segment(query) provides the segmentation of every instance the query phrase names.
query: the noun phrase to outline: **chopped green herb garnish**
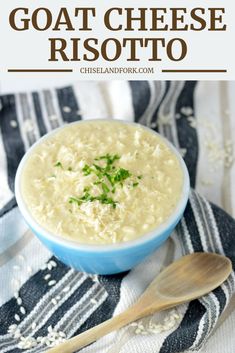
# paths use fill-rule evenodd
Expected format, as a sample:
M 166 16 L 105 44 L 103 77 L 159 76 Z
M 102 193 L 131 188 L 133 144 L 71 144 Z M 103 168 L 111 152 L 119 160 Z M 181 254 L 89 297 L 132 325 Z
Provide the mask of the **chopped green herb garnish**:
M 106 173 L 104 174 L 112 186 L 114 186 L 114 177 L 108 173 Z
M 94 159 L 97 161 L 102 160 L 106 160 L 108 165 L 112 165 L 113 164 L 115 160 L 119 160 L 120 158 L 120 156 L 116 154 L 112 156 L 113 155 L 107 154 L 105 155 Z
M 82 204 L 81 200 L 74 197 L 70 197 L 69 200 L 69 202 L 70 204 L 75 203 L 79 206 Z
M 117 182 L 121 182 L 130 177 L 131 175 L 131 174 L 128 170 L 121 168 L 116 172 L 116 173 L 114 177 L 114 181 Z
M 83 171 L 85 176 L 89 175 L 90 173 L 91 175 L 92 170 L 90 166 L 89 165 L 85 165 L 82 170 Z
M 140 175 L 136 177 L 139 179 L 142 179 L 143 177 L 144 176 Z
M 116 208 L 116 204 L 118 203 L 111 198 L 107 196 L 108 195 L 104 193 L 99 196 L 95 197 L 94 196 L 94 200 L 98 200 L 99 201 L 103 204 L 108 204 L 112 205 L 113 208 Z
M 103 170 L 105 169 L 99 166 L 100 165 L 93 164 L 93 165 L 96 169 L 97 170 L 101 172 L 105 171 Z
M 84 194 L 80 197 L 69 197 L 69 203 L 73 203 L 79 206 L 83 203 L 88 202 L 98 201 L 102 204 L 108 204 L 115 208 L 116 208 L 117 201 L 113 200 L 109 193 L 113 194 L 116 192 L 116 188 L 124 185 L 125 180 L 133 176 L 132 175 L 129 170 L 122 168 L 117 168 L 114 164 L 114 162 L 120 159 L 120 156 L 116 154 L 113 155 L 108 154 L 95 158 L 95 161 L 105 161 L 100 165 L 98 162 L 91 165 L 85 165 L 82 169 L 85 177 L 91 174 L 95 175 L 98 179 L 89 187 L 84 187 Z M 101 185 L 101 194 L 97 196 L 93 196 L 91 192 L 94 185 Z M 140 183 L 136 182 L 133 182 L 133 187 L 135 187 Z M 138 180 L 142 178 L 142 176 L 137 176 Z
M 133 182 L 133 187 L 135 187 L 139 185 L 138 181 L 137 183 L 136 181 L 134 184 Z
M 84 195 L 79 199 L 82 201 L 94 201 L 94 199 L 87 190 Z
M 109 193 L 110 191 L 110 190 L 106 184 L 104 183 L 101 184 L 103 192 L 105 193 Z
M 70 167 L 69 166 L 68 171 L 72 171 L 72 167 Z
M 101 195 L 97 196 L 93 196 L 88 193 L 86 193 L 80 198 L 70 197 L 69 200 L 69 204 L 74 203 L 78 205 L 79 206 L 84 202 L 88 202 L 99 201 L 103 204 L 108 204 L 112 205 L 113 208 L 116 208 L 117 201 L 114 201 L 112 198 L 108 197 L 106 193 L 102 193 Z
M 58 161 L 54 166 L 54 167 L 58 167 L 63 168 L 62 163 Z
M 101 181 L 97 181 L 93 183 L 95 184 L 93 185 L 100 185 L 101 183 Z

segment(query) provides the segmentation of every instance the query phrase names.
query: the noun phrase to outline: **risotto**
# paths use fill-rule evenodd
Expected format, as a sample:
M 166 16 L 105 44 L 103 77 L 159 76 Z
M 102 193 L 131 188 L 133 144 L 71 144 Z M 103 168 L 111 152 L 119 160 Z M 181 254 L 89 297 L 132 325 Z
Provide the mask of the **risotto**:
M 139 237 L 151 231 L 166 221 L 173 212 L 181 196 L 183 184 L 183 172 L 178 158 L 173 151 L 160 136 L 141 126 L 115 121 L 93 121 L 67 125 L 45 138 L 33 149 L 23 169 L 21 181 L 22 196 L 29 211 L 35 220 L 47 230 L 54 234 L 88 244 L 107 244 L 125 242 Z

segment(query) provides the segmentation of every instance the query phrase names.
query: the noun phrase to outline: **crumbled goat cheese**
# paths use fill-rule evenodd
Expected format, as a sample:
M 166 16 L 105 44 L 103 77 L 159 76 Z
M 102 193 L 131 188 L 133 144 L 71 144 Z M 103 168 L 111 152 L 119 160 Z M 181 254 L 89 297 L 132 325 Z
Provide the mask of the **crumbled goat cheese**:
M 181 108 L 181 113 L 185 115 L 185 116 L 189 116 L 193 115 L 193 109 L 191 107 L 187 107 L 185 106 Z
M 10 121 L 10 125 L 12 128 L 16 128 L 18 126 L 17 121 L 13 120 Z
M 187 120 L 189 124 L 192 128 L 197 128 L 197 123 L 196 119 L 192 116 L 189 116 L 188 118 L 187 116 Z
M 168 315 L 164 318 L 163 323 L 153 323 L 152 319 L 146 324 L 144 326 L 143 321 L 135 322 L 131 324 L 130 323 L 130 327 L 134 327 L 134 330 L 135 334 L 140 335 L 138 334 L 142 335 L 155 334 L 170 330 L 178 325 L 182 318 L 182 315 L 178 313 L 174 308 Z
M 70 107 L 66 106 L 64 106 L 63 109 L 64 112 L 69 113 L 72 111 Z

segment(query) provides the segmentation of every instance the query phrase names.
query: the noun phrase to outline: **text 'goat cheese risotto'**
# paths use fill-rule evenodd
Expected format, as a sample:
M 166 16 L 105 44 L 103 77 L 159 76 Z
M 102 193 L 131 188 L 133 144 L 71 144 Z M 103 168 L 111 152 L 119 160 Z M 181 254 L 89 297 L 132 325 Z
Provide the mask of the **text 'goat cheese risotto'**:
M 183 184 L 183 173 L 179 160 L 173 151 L 160 136 L 140 126 L 116 121 L 87 121 L 81 123 L 68 125 L 52 134 L 36 145 L 29 157 L 23 169 L 21 187 L 23 198 L 33 218 L 42 226 L 53 234 L 89 244 L 107 244 L 125 242 L 139 237 L 151 231 L 165 221 L 173 212 L 181 196 Z

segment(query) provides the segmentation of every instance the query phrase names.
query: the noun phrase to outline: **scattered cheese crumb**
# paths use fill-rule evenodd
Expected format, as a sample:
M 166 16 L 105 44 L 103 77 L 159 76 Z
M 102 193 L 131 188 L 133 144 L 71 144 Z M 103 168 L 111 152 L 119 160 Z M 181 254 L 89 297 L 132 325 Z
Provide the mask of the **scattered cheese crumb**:
M 51 260 L 50 263 L 52 266 L 53 267 L 57 267 L 57 263 L 53 260 Z
M 186 116 L 191 116 L 193 113 L 193 109 L 192 108 L 188 106 L 189 107 L 185 106 L 181 108 L 181 113 L 185 115 Z
M 34 130 L 34 125 L 32 120 L 28 119 L 26 119 L 23 124 L 23 127 L 26 132 L 32 132 L 30 131 Z
M 25 308 L 21 306 L 20 308 L 20 312 L 24 315 L 26 314 L 26 312 Z
M 22 300 L 19 296 L 17 299 L 17 304 L 20 306 L 22 304 Z
M 187 153 L 187 149 L 185 148 L 180 148 L 180 150 L 179 151 L 182 157 L 185 157 L 186 153 Z
M 92 300 L 90 300 L 92 304 L 97 304 L 97 300 L 93 298 L 90 299 Z
M 161 115 L 158 117 L 157 124 L 158 126 L 169 125 L 173 124 L 172 123 L 172 120 L 170 116 L 168 115 Z
M 51 274 L 48 274 L 44 276 L 44 279 L 47 281 L 51 276 Z
M 19 322 L 20 320 L 20 316 L 17 314 L 14 315 L 15 320 Z
M 51 301 L 53 305 L 57 305 L 58 304 L 56 299 L 54 297 Z
M 187 117 L 187 120 L 189 124 L 192 128 L 196 128 L 197 127 L 197 123 L 196 119 L 192 116 L 188 116 L 190 117 Z
M 65 293 L 69 291 L 70 289 L 70 287 L 68 286 L 66 287 L 62 290 L 64 293 Z
M 72 111 L 70 107 L 66 106 L 64 106 L 63 109 L 64 112 L 69 113 Z
M 8 329 L 8 333 L 14 333 L 16 330 L 18 326 L 15 324 L 11 324 L 13 325 L 10 325 Z
M 133 324 L 129 324 L 135 328 L 135 334 L 145 335 L 150 334 L 155 334 L 170 330 L 171 329 L 177 325 L 181 321 L 182 317 L 174 308 L 173 310 L 169 312 L 165 318 L 164 317 L 163 323 L 159 323 L 157 324 L 152 322 L 152 318 L 145 326 L 142 321 L 131 323 Z
M 12 128 L 16 128 L 18 126 L 17 121 L 13 120 L 10 121 L 10 125 Z
M 55 280 L 54 280 L 52 280 L 48 282 L 48 286 L 52 286 L 57 283 L 56 282 Z

